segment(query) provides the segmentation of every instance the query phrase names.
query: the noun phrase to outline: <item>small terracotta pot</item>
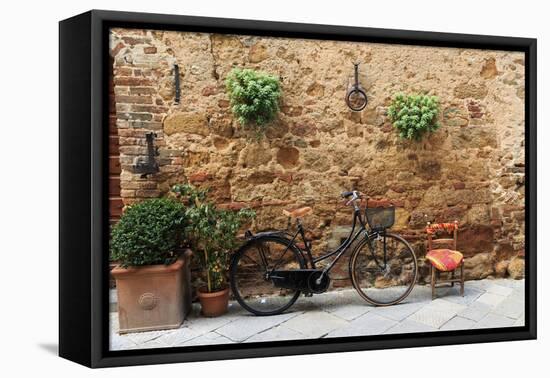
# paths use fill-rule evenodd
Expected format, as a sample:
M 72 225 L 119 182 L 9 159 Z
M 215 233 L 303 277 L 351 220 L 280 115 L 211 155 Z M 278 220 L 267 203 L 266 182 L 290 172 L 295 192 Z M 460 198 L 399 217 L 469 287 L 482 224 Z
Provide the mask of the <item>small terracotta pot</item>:
M 209 293 L 206 288 L 200 288 L 197 292 L 201 305 L 202 310 L 202 314 L 207 317 L 216 317 L 222 315 L 227 312 L 228 307 L 229 295 L 229 287 L 219 291 Z

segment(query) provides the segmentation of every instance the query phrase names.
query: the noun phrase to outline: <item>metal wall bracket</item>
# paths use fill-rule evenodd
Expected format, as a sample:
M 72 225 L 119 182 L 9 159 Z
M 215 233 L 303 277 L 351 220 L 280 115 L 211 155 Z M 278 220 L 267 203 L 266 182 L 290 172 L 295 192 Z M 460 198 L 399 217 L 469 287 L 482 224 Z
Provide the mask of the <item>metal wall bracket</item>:
M 149 174 L 153 174 L 159 172 L 159 166 L 155 158 L 158 154 L 157 148 L 154 145 L 154 138 L 156 137 L 156 133 L 150 132 L 146 134 L 147 152 L 147 156 L 142 156 L 136 157 L 134 161 L 133 168 L 134 173 L 142 174 L 142 179 Z
M 180 102 L 180 81 L 179 68 L 178 64 L 174 64 L 174 77 L 175 97 L 175 101 L 174 99 L 175 104 L 179 104 Z
M 366 106 L 368 102 L 367 96 L 359 81 L 359 63 L 354 63 L 354 82 L 348 90 L 346 94 L 345 100 L 348 107 L 353 111 L 359 111 L 363 110 Z

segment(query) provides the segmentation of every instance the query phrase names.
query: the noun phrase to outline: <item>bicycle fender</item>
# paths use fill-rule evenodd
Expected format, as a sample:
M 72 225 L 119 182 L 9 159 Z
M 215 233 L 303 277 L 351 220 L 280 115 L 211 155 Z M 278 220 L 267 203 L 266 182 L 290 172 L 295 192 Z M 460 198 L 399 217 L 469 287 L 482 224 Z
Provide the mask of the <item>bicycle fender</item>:
M 285 231 L 273 230 L 268 231 L 264 231 L 254 234 L 250 233 L 250 236 L 247 235 L 247 240 L 236 252 L 232 254 L 230 264 L 232 265 L 234 263 L 234 259 L 238 252 L 257 240 L 262 238 L 271 236 L 278 238 L 283 239 L 289 243 L 293 236 L 289 234 Z M 300 254 L 300 258 L 305 262 L 307 261 L 302 250 L 298 246 L 294 245 L 294 246 Z
M 255 234 L 251 233 L 253 232 L 248 231 L 245 234 L 247 240 L 254 240 L 267 236 L 274 236 L 286 238 L 293 237 L 285 231 L 275 230 L 268 230 L 266 231 L 259 232 Z

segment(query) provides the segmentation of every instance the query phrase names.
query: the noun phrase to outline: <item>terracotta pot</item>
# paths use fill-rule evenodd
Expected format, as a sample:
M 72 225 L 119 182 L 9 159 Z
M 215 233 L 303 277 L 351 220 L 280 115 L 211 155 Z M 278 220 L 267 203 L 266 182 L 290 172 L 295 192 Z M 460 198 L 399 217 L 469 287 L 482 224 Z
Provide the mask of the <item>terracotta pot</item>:
M 219 291 L 209 293 L 206 288 L 200 288 L 197 293 L 201 304 L 202 314 L 207 317 L 216 317 L 222 315 L 227 312 L 228 307 L 229 295 L 229 287 Z
M 119 266 L 113 269 L 111 273 L 116 280 L 120 333 L 135 332 L 179 328 L 191 308 L 191 291 L 189 267 L 189 261 L 192 251 L 186 251 L 176 262 L 170 265 L 154 265 L 123 268 Z

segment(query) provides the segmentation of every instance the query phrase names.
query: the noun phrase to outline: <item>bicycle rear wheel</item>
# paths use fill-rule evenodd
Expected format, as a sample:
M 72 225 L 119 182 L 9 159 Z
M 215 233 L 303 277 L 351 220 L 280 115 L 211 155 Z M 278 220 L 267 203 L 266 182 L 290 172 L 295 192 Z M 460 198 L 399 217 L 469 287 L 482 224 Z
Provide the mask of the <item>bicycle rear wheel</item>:
M 417 276 L 417 259 L 409 243 L 399 236 L 392 234 L 381 234 L 366 238 L 358 244 L 350 260 L 350 273 L 353 285 L 362 298 L 372 304 L 379 306 L 386 306 L 399 303 L 407 297 L 415 285 Z
M 290 307 L 298 298 L 300 294 L 299 290 L 275 287 L 268 274 L 272 269 L 283 270 L 301 269 L 305 267 L 305 263 L 299 250 L 285 238 L 274 236 L 266 236 L 251 241 L 243 246 L 235 255 L 233 259 L 230 272 L 231 286 L 235 298 L 243 308 L 256 315 L 273 315 L 281 313 Z

